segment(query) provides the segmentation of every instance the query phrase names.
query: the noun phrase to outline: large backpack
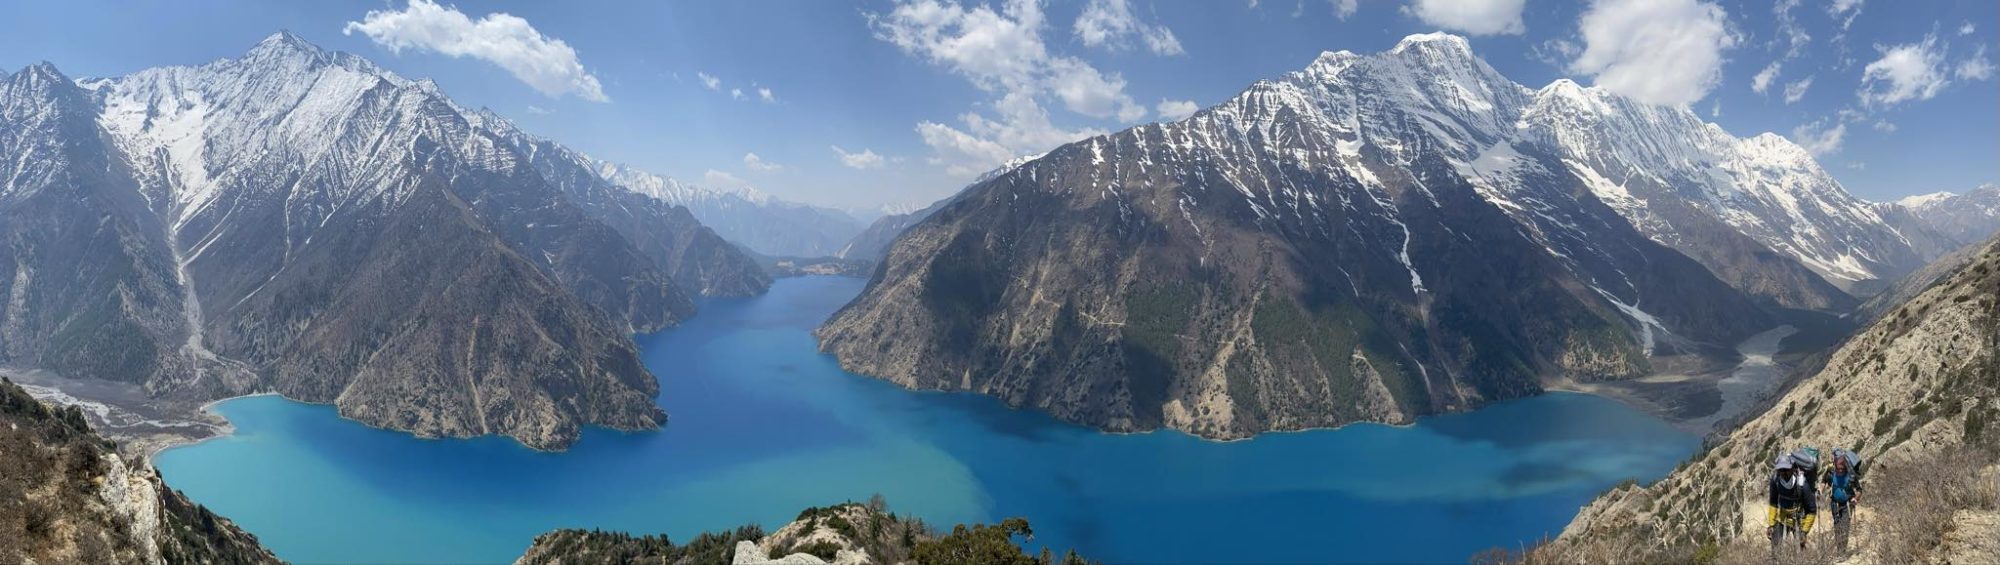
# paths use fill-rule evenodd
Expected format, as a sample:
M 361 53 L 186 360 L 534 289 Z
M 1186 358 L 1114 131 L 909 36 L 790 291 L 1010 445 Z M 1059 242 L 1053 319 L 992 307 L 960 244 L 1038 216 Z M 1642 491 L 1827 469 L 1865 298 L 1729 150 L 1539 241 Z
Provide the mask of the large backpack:
M 1817 494 L 1817 484 L 1820 478 L 1819 468 L 1820 462 L 1820 452 L 1814 447 L 1802 447 L 1791 454 L 1792 461 L 1795 468 L 1806 477 L 1809 492 Z

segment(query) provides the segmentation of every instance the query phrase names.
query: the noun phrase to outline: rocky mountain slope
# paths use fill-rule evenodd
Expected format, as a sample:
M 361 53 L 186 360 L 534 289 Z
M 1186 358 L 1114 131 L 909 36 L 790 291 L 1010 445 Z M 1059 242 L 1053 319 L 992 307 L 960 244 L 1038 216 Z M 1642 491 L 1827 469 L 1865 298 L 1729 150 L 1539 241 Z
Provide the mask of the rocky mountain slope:
M 661 268 L 682 288 L 706 296 L 748 296 L 765 292 L 771 279 L 758 265 L 755 258 L 739 251 L 730 240 L 716 233 L 687 209 L 641 186 L 616 183 L 593 170 L 594 159 L 549 140 L 528 134 L 491 112 L 482 109 L 468 116 L 477 126 L 492 133 L 527 158 L 530 165 L 594 218 L 616 230 Z
M 230 564 L 277 563 L 277 559 L 252 536 L 167 487 L 157 472 L 142 462 L 128 462 L 87 426 L 78 408 L 43 405 L 13 383 L 0 378 L 0 449 L 0 563 L 197 563 Z
M 1763 411 L 1656 484 L 1615 489 L 1584 508 L 1560 538 L 1539 553 L 1552 560 L 1609 558 L 1634 561 L 1676 560 L 1708 546 L 1725 550 L 1742 543 L 1754 549 L 1763 532 L 1765 494 L 1762 487 L 1772 458 L 1782 451 L 1804 446 L 1852 448 L 1869 461 L 1868 481 L 1873 483 L 1854 525 L 1862 560 L 1869 562 L 1976 562 L 1982 559 L 1950 560 L 1953 551 L 1978 549 L 1952 539 L 2000 539 L 2000 392 L 2000 250 L 2000 239 L 1985 245 L 1962 267 L 1850 338 L 1817 373 L 1801 379 Z M 2000 545 L 1988 545 L 1987 560 L 2000 555 Z
M 886 254 L 898 236 L 915 224 L 927 218 L 952 200 L 946 199 L 919 210 L 906 213 L 886 215 L 877 219 L 839 248 L 832 256 L 839 258 L 873 261 L 880 261 Z
M 516 565 L 636 564 L 647 563 L 765 565 L 809 565 L 830 563 L 846 565 L 918 563 L 940 565 L 1036 564 L 1045 565 L 1087 565 L 1091 562 L 1070 551 L 1060 561 L 1048 550 L 1035 558 L 1019 548 L 1017 536 L 1032 539 L 1032 531 L 1025 519 L 1011 518 L 998 525 L 958 525 L 950 532 L 935 532 L 921 520 L 891 513 L 879 498 L 868 504 L 851 503 L 804 509 L 796 520 L 768 534 L 755 524 L 720 533 L 703 533 L 684 544 L 675 544 L 664 536 L 567 529 L 553 531 L 537 537 Z
M 459 107 L 431 84 L 397 77 L 356 56 L 324 50 L 281 32 L 239 57 L 199 66 L 150 69 L 122 77 L 73 81 L 46 63 L 0 79 L 0 149 L 19 157 L 0 164 L 0 328 L 0 364 L 48 369 L 67 377 L 138 381 L 154 394 L 204 400 L 263 390 L 338 406 L 343 416 L 429 436 L 510 435 L 536 448 L 559 449 L 573 441 L 584 423 L 631 430 L 654 428 L 665 419 L 653 401 L 658 385 L 640 364 L 627 333 L 661 328 L 693 313 L 691 295 L 759 293 L 769 281 L 755 263 L 678 209 L 600 181 L 574 182 L 563 176 L 571 155 L 544 141 L 529 139 L 500 119 Z
M 1914 270 L 1920 258 L 1869 206 L 1847 194 L 1799 148 L 1771 134 L 1740 141 L 1683 109 L 1649 107 L 1562 80 L 1538 91 L 1512 83 L 1474 55 L 1462 37 L 1418 34 L 1379 54 L 1326 53 L 1304 70 L 1261 83 L 1181 122 L 1150 125 L 1074 143 L 973 186 L 903 233 L 866 291 L 820 330 L 821 343 L 849 369 L 912 387 L 980 391 L 1072 421 L 1120 431 L 1172 427 L 1211 437 L 1238 437 L 1266 430 L 1332 426 L 1358 420 L 1394 421 L 1539 392 L 1547 382 L 1617 379 L 1643 374 L 1665 356 L 1708 355 L 1749 334 L 1776 325 L 1764 307 L 1845 311 L 1855 300 L 1841 289 Z
M 594 170 L 603 179 L 671 205 L 684 207 L 704 225 L 713 229 L 724 238 L 765 255 L 797 257 L 834 257 L 839 249 L 864 229 L 863 223 L 843 211 L 782 200 L 754 190 L 728 191 L 705 188 L 647 172 L 622 164 L 598 161 Z
M 1943 192 L 1914 196 L 1887 203 L 1879 203 L 1878 207 L 1899 209 L 1908 212 L 1922 229 L 1927 229 L 1941 239 L 1944 246 L 1953 249 L 1982 242 L 2000 230 L 2000 185 L 1988 184 L 1962 194 Z
M 2000 231 L 2000 185 L 1986 185 L 1964 194 L 1944 192 L 1913 196 L 1891 202 L 1875 203 L 1876 210 L 1926 255 L 1929 263 L 1897 280 L 1856 308 L 1855 316 L 1862 320 L 1871 320 L 1907 301 L 1979 256 L 1986 241 Z
M 834 254 L 836 258 L 870 261 L 881 261 L 895 241 L 902 233 L 956 200 L 961 192 L 918 209 L 884 214 L 872 222 L 863 230 L 855 235 Z M 970 186 L 975 186 L 1040 157 L 1040 154 L 1013 159 L 976 178 Z

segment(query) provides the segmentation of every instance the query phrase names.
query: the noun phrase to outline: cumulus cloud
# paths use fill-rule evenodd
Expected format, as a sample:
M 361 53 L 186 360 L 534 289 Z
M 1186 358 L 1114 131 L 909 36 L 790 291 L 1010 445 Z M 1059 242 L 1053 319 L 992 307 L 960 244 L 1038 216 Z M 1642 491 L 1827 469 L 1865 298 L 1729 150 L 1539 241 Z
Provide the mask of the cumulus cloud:
M 697 72 L 697 77 L 703 86 L 710 90 L 719 91 L 721 87 L 721 80 L 717 77 L 708 74 L 704 72 Z
M 1795 127 L 1791 136 L 1791 141 L 1805 149 L 1816 157 L 1833 153 L 1839 150 L 1844 139 L 1847 124 L 1837 121 L 1829 127 L 1825 119 Z
M 1133 11 L 1128 0 L 1090 0 L 1072 26 L 1075 35 L 1086 46 L 1120 50 L 1128 48 L 1132 39 L 1137 38 L 1151 52 L 1158 55 L 1177 55 L 1185 52 L 1171 30 L 1162 25 L 1152 24 L 1141 21 Z
M 1958 35 L 1963 36 L 1971 35 L 1975 30 L 1975 26 L 1971 21 L 1967 21 L 1958 28 Z
M 960 114 L 957 126 L 926 120 L 915 129 L 936 155 L 930 160 L 955 174 L 968 175 L 984 172 L 1014 157 L 1044 151 L 1078 138 L 1103 133 L 1095 128 L 1065 129 L 1052 123 L 1043 102 L 1057 103 L 1070 112 L 1094 118 L 1133 121 L 1147 116 L 1148 108 L 1132 99 L 1121 76 L 1100 71 L 1082 59 L 1053 53 L 1042 36 L 1048 24 L 1037 0 L 1008 0 L 998 8 L 983 4 L 966 5 L 953 0 L 900 0 L 889 13 L 868 15 L 875 37 L 898 47 L 903 52 L 954 72 L 995 97 L 986 110 Z M 1110 28 L 1091 23 L 1078 30 L 1079 39 L 1104 30 L 1098 41 L 1111 41 Z
M 732 88 L 730 92 L 731 99 L 742 100 L 746 99 L 746 95 L 741 88 Z
M 1520 34 L 1526 32 L 1521 15 L 1526 0 L 1414 0 L 1405 11 L 1430 25 L 1475 35 Z M 1351 14 L 1352 5 L 1342 5 Z
M 1106 75 L 1080 60 L 1059 58 L 1050 61 L 1048 88 L 1070 111 L 1096 118 L 1106 118 L 1115 117 L 1122 121 L 1133 121 L 1144 117 L 1146 109 L 1132 100 L 1124 91 L 1125 81 L 1116 75 Z
M 1922 42 L 1890 46 L 1877 46 L 1883 56 L 1864 67 L 1859 97 L 1863 104 L 1869 106 L 1888 106 L 1908 101 L 1926 100 L 1940 92 L 1949 82 L 1944 65 L 1944 54 L 1936 35 L 1929 35 Z
M 586 70 L 580 62 L 576 51 L 563 41 L 543 35 L 522 18 L 504 13 L 493 13 L 475 20 L 451 6 L 442 6 L 429 0 L 410 0 L 403 10 L 371 10 L 359 21 L 350 21 L 343 28 L 344 35 L 359 32 L 395 53 L 410 50 L 435 52 L 453 57 L 469 57 L 495 64 L 540 93 L 553 98 L 568 94 L 591 101 L 608 102 L 598 79 Z
M 1186 100 L 1168 100 L 1164 99 L 1156 106 L 1156 110 L 1162 119 L 1173 120 L 1179 120 L 1189 117 L 1199 109 L 1196 103 Z
M 1986 46 L 1980 45 L 1974 55 L 1960 62 L 1954 70 L 1954 77 L 1961 80 L 1983 80 L 1993 77 L 1995 66 L 1986 56 Z
M 1725 10 L 1714 4 L 1692 0 L 1596 0 L 1580 18 L 1579 25 L 1584 41 L 1584 51 L 1569 65 L 1572 72 L 1592 76 L 1596 85 L 1643 102 L 1665 105 L 1685 105 L 1704 98 L 1718 81 L 1724 51 L 1735 46 L 1737 39 L 1727 28 Z
M 760 87 L 756 89 L 759 99 L 765 103 L 775 103 L 776 101 L 774 93 L 770 88 L 764 87 Z
M 1787 84 L 1784 90 L 1784 99 L 1786 104 L 1792 104 L 1802 99 L 1812 84 L 1814 78 L 1809 76 L 1807 78 Z
M 948 173 L 961 176 L 971 176 L 994 168 L 1014 157 L 1016 152 L 997 142 L 977 137 L 947 125 L 929 121 L 923 121 L 916 125 L 916 130 L 925 144 L 932 148 L 936 156 L 931 159 L 932 163 L 945 167 Z
M 847 167 L 860 170 L 864 170 L 881 168 L 884 164 L 885 160 L 882 156 L 866 148 L 856 154 L 848 152 L 837 145 L 832 145 L 831 149 L 838 154 L 842 164 Z
M 767 172 L 772 172 L 782 170 L 784 166 L 765 160 L 753 152 L 748 152 L 743 156 L 742 161 L 747 168 L 754 171 Z

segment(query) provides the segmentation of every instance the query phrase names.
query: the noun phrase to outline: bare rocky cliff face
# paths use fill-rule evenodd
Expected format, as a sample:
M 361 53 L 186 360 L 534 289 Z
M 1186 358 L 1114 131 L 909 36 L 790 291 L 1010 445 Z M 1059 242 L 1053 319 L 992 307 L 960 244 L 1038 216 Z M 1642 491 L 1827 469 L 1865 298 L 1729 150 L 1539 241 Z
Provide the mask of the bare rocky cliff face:
M 1612 556 L 1631 561 L 1671 561 L 1692 555 L 1706 545 L 1726 552 L 1735 544 L 1756 545 L 1764 533 L 1765 478 L 1777 453 L 1805 446 L 1854 448 L 1869 464 L 1866 481 L 1872 485 L 1855 520 L 1860 562 L 1976 562 L 2000 556 L 2000 544 L 1966 545 L 1953 539 L 2000 539 L 2000 471 L 1993 459 L 2000 451 L 2000 242 L 1989 242 L 1939 282 L 1885 313 L 1839 348 L 1821 371 L 1801 379 L 1754 418 L 1713 441 L 1708 449 L 1662 480 L 1649 486 L 1628 486 L 1609 492 L 1585 507 L 1559 538 L 1540 552 L 1549 559 L 1592 561 Z M 1985 551 L 1983 558 L 1951 558 L 1955 551 Z
M 352 55 L 327 51 L 281 32 L 241 56 L 200 66 L 151 69 L 121 77 L 73 81 L 45 63 L 0 79 L 0 148 L 12 156 L 0 168 L 0 363 L 86 378 L 139 382 L 153 395 L 200 400 L 264 391 L 337 406 L 347 418 L 427 436 L 509 435 L 536 449 L 561 449 L 577 438 L 582 425 L 651 430 L 666 418 L 653 401 L 658 385 L 641 364 L 627 334 L 664 328 L 694 313 L 693 296 L 762 293 L 770 280 L 752 261 L 680 209 L 596 178 L 585 157 L 521 133 L 497 117 L 459 107 L 429 83 L 400 78 Z
M 1326 53 L 1304 70 L 1265 82 L 1181 122 L 1148 125 L 1071 144 L 973 185 L 900 233 L 865 292 L 820 328 L 821 345 L 848 369 L 915 388 L 976 391 L 1111 431 L 1177 428 L 1217 439 L 1367 420 L 1392 422 L 1540 392 L 1547 384 L 1645 375 L 1662 356 L 1727 357 L 1727 344 L 1774 325 L 1771 307 L 1843 312 L 1856 301 L 1844 289 L 1875 284 L 1913 269 L 1922 260 L 1870 206 L 1843 191 L 1804 151 L 1774 135 L 1737 139 L 1681 109 L 1649 107 L 1562 80 L 1537 91 L 1512 83 L 1476 57 L 1461 37 L 1414 35 L 1383 54 Z
M 279 563 L 254 537 L 167 487 L 150 465 L 125 461 L 109 443 L 92 432 L 78 409 L 44 405 L 13 383 L 0 378 L 0 560 L 9 563 L 185 563 L 246 564 Z

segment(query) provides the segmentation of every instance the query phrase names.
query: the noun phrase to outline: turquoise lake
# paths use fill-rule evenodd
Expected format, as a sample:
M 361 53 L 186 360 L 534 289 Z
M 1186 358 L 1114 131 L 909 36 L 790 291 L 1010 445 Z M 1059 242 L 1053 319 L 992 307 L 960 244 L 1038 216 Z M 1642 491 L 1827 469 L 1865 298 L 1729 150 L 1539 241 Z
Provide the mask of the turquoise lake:
M 818 353 L 810 330 L 860 291 L 865 281 L 834 277 L 782 278 L 761 298 L 705 300 L 701 313 L 678 328 L 638 337 L 647 365 L 659 378 L 669 422 L 661 432 L 631 434 L 592 429 L 567 453 L 535 453 L 506 438 L 425 440 L 340 419 L 332 408 L 264 396 L 231 400 L 216 408 L 237 427 L 234 435 L 163 452 L 155 460 L 170 484 L 253 532 L 282 558 L 298 562 L 510 562 L 540 533 L 560 526 L 666 533 L 676 539 L 753 522 L 772 528 L 790 521 L 802 508 L 883 494 L 894 511 L 920 516 L 935 525 L 1025 516 L 1036 531 L 1034 546 L 1072 547 L 1106 562 L 1464 562 L 1471 553 L 1493 546 L 1515 547 L 1557 533 L 1592 496 L 1626 479 L 1649 481 L 1664 475 L 1698 447 L 1698 439 L 1646 414 L 1596 396 L 1556 393 L 1399 427 L 1365 424 L 1324 431 L 1267 434 L 1248 441 L 1210 442 L 1175 432 L 1104 434 L 974 395 L 914 392 L 842 371 L 831 357 Z

